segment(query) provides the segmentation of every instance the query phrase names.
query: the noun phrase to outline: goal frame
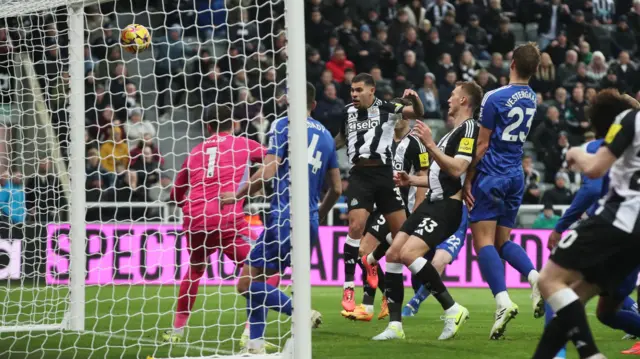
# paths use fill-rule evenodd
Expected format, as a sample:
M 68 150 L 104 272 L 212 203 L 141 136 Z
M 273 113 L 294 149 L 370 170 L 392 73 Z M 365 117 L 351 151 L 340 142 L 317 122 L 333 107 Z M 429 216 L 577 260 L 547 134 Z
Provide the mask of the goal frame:
M 304 2 L 299 0 L 284 0 L 287 42 L 287 78 L 288 116 L 294 120 L 289 121 L 289 156 L 291 185 L 290 192 L 291 199 L 292 295 L 293 306 L 291 335 L 279 358 L 312 358 L 310 317 L 311 313 L 310 253 L 308 159 L 307 154 L 307 127 L 305 119 L 307 115 Z M 69 218 L 70 228 L 69 307 L 59 324 L 0 326 L 0 332 L 63 330 L 85 332 L 86 225 L 85 163 L 84 42 L 84 7 L 113 0 L 50 0 L 46 2 L 39 0 L 24 0 L 16 7 L 12 0 L 0 0 L 3 11 L 0 17 L 12 17 L 62 6 L 68 8 L 70 96 L 69 118 L 70 136 L 69 167 L 70 179 Z

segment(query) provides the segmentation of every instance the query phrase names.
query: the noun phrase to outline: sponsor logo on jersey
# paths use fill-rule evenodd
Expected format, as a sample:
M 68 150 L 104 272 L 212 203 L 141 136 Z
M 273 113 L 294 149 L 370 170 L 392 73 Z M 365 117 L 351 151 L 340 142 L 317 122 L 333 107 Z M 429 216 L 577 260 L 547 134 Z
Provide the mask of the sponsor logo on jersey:
M 351 206 L 357 206 L 358 204 L 358 200 L 354 198 L 351 202 Z
M 368 130 L 372 129 L 380 125 L 380 121 L 379 117 L 374 118 L 370 118 L 366 120 L 361 121 L 357 121 L 357 116 L 354 120 L 350 119 L 349 120 L 348 128 L 349 132 Z
M 459 145 L 458 152 L 469 154 L 472 154 L 473 150 L 474 140 L 473 138 L 462 138 Z

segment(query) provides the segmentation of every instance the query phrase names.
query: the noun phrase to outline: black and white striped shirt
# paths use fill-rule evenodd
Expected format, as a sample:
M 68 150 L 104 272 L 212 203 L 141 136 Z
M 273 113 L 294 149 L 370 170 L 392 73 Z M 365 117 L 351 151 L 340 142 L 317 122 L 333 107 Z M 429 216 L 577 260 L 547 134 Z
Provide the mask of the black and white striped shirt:
M 438 5 L 435 1 L 427 6 L 426 11 L 426 17 L 435 27 L 440 26 L 441 22 L 444 18 L 445 14 L 450 11 L 455 12 L 456 10 L 454 5 L 447 1 L 445 1 L 442 5 Z
M 609 130 L 605 138 L 605 144 L 617 158 L 609 172 L 609 190 L 607 194 L 600 202 L 600 206 L 595 215 L 600 215 L 603 219 L 618 228 L 628 233 L 640 233 L 640 112 L 636 110 L 627 110 L 618 115 Z
M 394 129 L 396 121 L 398 120 L 404 106 L 400 104 L 384 101 L 374 97 L 374 102 L 369 108 L 362 110 L 359 109 L 352 104 L 346 105 L 344 113 L 344 126 L 342 130 L 347 141 L 348 149 L 347 148 L 350 163 L 354 164 L 360 159 L 379 159 L 385 164 L 391 164 L 391 158 L 390 147 L 393 141 Z
M 393 170 L 399 172 L 403 171 L 411 175 L 415 174 L 419 171 L 429 168 L 429 156 L 426 148 L 416 136 L 410 132 L 399 141 L 394 141 L 391 150 L 393 154 Z M 416 187 L 404 187 L 400 188 L 402 198 L 410 213 L 414 207 L 416 196 Z
M 471 162 L 475 153 L 477 139 L 479 128 L 474 119 L 468 119 L 446 134 L 438 143 L 438 148 L 448 156 L 456 158 L 462 158 L 467 161 Z M 441 169 L 437 162 L 432 160 L 429 173 L 429 184 L 430 190 L 428 194 L 428 199 L 432 202 L 441 200 L 452 196 L 462 189 L 465 178 L 464 174 L 458 178 L 452 176 Z

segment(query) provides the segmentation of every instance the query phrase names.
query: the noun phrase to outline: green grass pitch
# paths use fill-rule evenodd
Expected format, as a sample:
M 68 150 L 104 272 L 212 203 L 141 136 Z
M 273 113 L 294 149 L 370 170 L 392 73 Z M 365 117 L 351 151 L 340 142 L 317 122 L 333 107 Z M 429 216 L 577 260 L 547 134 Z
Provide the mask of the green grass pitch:
M 231 287 L 202 287 L 187 330 L 186 345 L 169 345 L 159 343 L 160 333 L 171 326 L 177 286 L 91 286 L 86 288 L 86 330 L 93 333 L 78 334 L 71 332 L 0 333 L 0 359 L 130 358 L 155 358 L 211 356 L 216 353 L 237 352 L 245 318 L 244 300 L 235 295 Z M 416 317 L 406 319 L 404 326 L 407 339 L 403 341 L 375 342 L 369 340 L 385 328 L 388 321 L 352 322 L 340 317 L 341 288 L 315 287 L 313 291 L 313 307 L 323 313 L 324 325 L 313 333 L 313 358 L 365 358 L 369 359 L 456 358 L 490 359 L 507 358 L 530 358 L 541 334 L 543 319 L 533 319 L 528 290 L 511 290 L 512 299 L 520 306 L 520 314 L 508 327 L 505 340 L 488 341 L 495 305 L 489 289 L 451 289 L 454 298 L 470 310 L 470 319 L 455 339 L 444 342 L 436 340 L 442 328 L 441 307 L 430 297 Z M 19 319 L 38 318 L 37 310 L 44 311 L 25 304 L 45 302 L 43 293 L 33 301 L 33 291 L 0 286 L 0 317 Z M 630 347 L 634 342 L 621 340 L 623 333 L 603 327 L 595 318 L 593 302 L 587 309 L 594 334 L 600 348 L 610 359 L 628 357 L 620 354 L 620 350 Z M 267 336 L 272 343 L 289 331 L 289 321 L 270 312 Z M 569 358 L 577 358 L 575 350 L 571 348 Z M 411 289 L 406 289 L 405 300 L 410 299 Z M 21 315 L 16 317 L 18 304 L 22 305 Z M 51 308 L 61 303 L 51 303 Z M 64 294 L 61 287 L 57 294 Z M 54 298 L 51 291 L 47 298 Z

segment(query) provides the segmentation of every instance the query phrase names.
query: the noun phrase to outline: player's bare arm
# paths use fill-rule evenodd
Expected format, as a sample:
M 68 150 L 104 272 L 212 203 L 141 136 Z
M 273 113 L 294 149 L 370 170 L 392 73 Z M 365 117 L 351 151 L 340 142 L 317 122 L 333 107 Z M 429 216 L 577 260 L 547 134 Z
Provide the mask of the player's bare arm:
M 397 187 L 401 187 L 414 186 L 420 188 L 420 187 L 427 188 L 429 185 L 428 176 L 424 175 L 423 176 L 415 175 L 410 175 L 403 171 L 394 174 L 394 181 Z
M 323 221 L 327 216 L 329 212 L 333 207 L 341 195 L 342 193 L 342 186 L 339 168 L 336 168 L 328 170 L 326 176 L 326 180 L 329 184 L 329 188 L 322 201 L 321 205 L 319 209 L 319 213 L 320 221 Z
M 278 163 L 281 163 L 281 159 L 273 154 L 267 154 L 264 159 L 263 166 L 253 174 L 248 182 L 242 185 L 236 193 L 230 192 L 222 193 L 220 201 L 223 205 L 235 203 L 239 199 L 252 194 L 263 188 L 263 183 L 273 178 L 277 170 Z
M 582 172 L 591 179 L 599 178 L 605 175 L 606 173 L 617 159 L 617 158 L 608 147 L 603 146 L 594 154 L 589 154 L 579 147 L 574 147 L 567 152 L 566 158 L 569 165 L 573 165 L 578 171 Z
M 415 91 L 410 89 L 406 89 L 403 94 L 403 98 L 407 99 L 411 102 L 411 106 L 407 106 L 403 108 L 402 112 L 404 119 L 414 119 L 419 118 L 417 119 L 423 118 L 424 114 L 424 108 L 422 103 L 418 95 Z
M 345 146 L 346 144 L 346 139 L 344 134 L 342 133 L 338 133 L 338 134 L 334 139 L 336 145 L 336 149 L 339 149 Z
M 468 207 L 472 209 L 474 202 L 474 198 L 471 192 L 472 182 L 475 176 L 477 163 L 483 158 L 487 151 L 489 147 L 490 138 L 493 131 L 480 125 L 480 129 L 478 135 L 478 139 L 476 147 L 476 154 L 473 160 L 467 169 L 467 174 L 465 179 L 465 183 L 463 189 L 463 197 Z
M 418 120 L 414 128 L 414 131 L 419 137 L 433 158 L 443 170 L 452 176 L 458 178 L 463 174 L 464 174 L 469 166 L 469 162 L 465 159 L 452 157 L 448 156 L 440 150 L 433 139 L 432 132 L 428 125 Z
M 415 201 L 412 211 L 413 212 L 417 209 L 419 205 L 423 202 L 426 197 L 427 192 L 427 188 L 425 185 L 424 187 L 420 186 L 416 188 Z M 425 178 L 428 182 L 427 170 L 421 170 L 417 172 L 416 172 L 415 176 Z

